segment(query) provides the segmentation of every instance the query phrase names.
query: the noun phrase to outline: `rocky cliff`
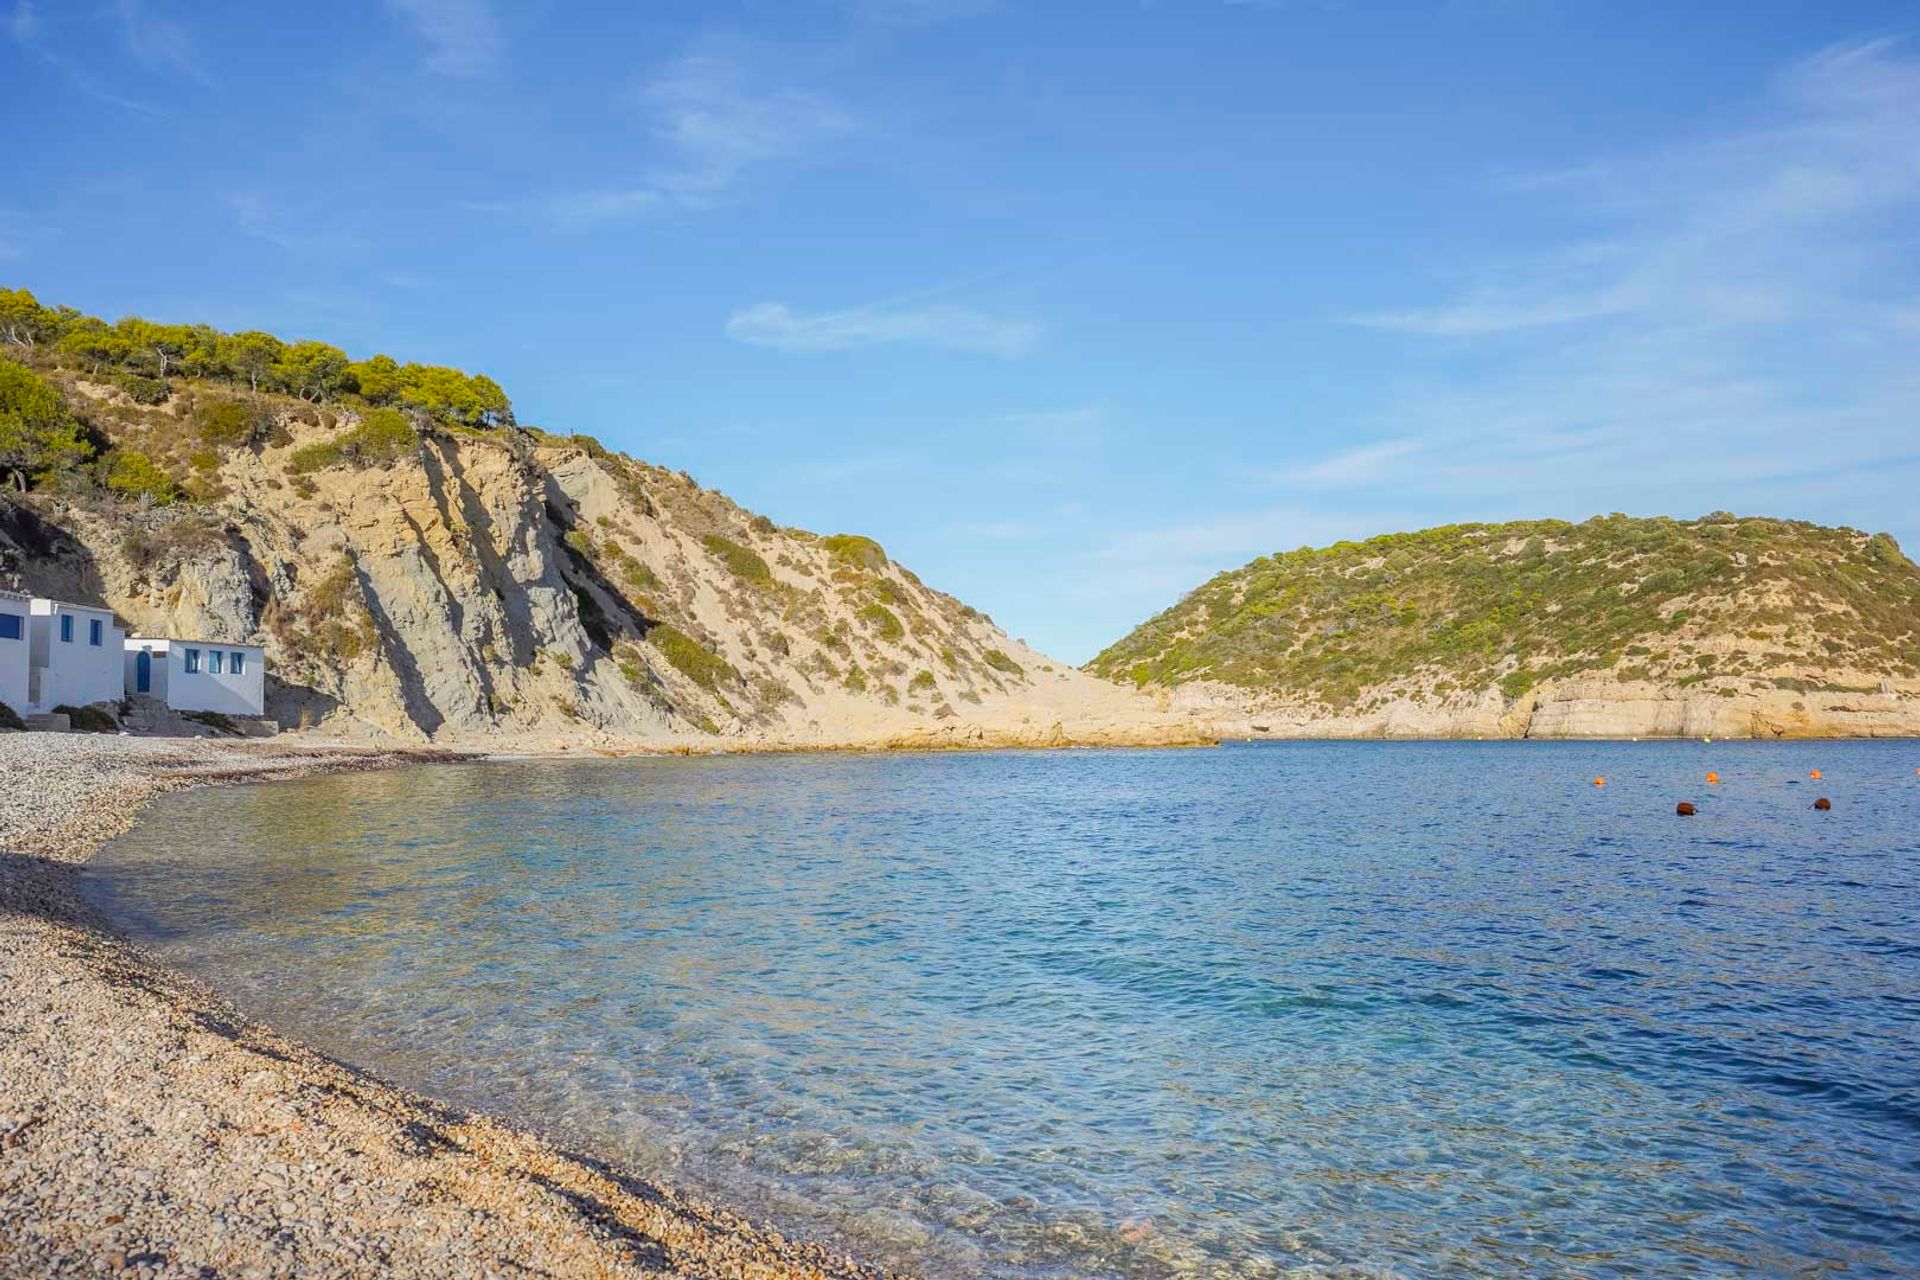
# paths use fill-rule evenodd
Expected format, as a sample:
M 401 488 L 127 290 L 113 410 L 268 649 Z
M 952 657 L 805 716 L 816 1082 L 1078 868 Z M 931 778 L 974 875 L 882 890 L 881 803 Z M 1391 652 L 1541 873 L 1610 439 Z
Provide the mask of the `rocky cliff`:
M 1888 535 L 1720 514 L 1697 520 L 1602 518 L 1577 525 L 1554 521 L 1454 526 L 1266 557 L 1217 577 L 1097 657 L 1089 670 L 1163 696 L 1171 707 L 1229 736 L 1416 737 L 1920 736 L 1920 572 Z
M 120 387 L 50 371 L 107 459 L 140 457 L 160 478 L 104 485 L 73 478 L 0 500 L 0 584 L 113 607 L 137 633 L 263 643 L 268 649 L 270 715 L 284 726 L 337 736 L 527 745 L 901 744 L 914 746 L 1194 741 L 1193 732 L 1145 697 L 1052 662 L 1006 635 L 985 616 L 924 584 L 870 539 L 781 528 L 684 476 L 607 451 L 591 440 L 511 427 L 481 430 L 225 390 L 176 380 L 158 403 L 138 404 Z

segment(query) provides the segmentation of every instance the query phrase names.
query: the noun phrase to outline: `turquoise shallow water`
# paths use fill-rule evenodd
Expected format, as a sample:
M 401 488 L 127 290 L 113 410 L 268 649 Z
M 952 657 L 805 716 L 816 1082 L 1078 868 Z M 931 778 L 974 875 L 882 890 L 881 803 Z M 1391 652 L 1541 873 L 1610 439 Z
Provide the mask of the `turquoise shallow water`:
M 88 869 L 90 895 L 135 937 L 316 1046 L 439 1096 L 508 1113 L 806 1231 L 944 1275 L 1913 1276 L 1920 1265 L 1920 744 L 1352 744 L 1235 745 L 1216 751 L 787 757 L 447 766 L 172 795 Z

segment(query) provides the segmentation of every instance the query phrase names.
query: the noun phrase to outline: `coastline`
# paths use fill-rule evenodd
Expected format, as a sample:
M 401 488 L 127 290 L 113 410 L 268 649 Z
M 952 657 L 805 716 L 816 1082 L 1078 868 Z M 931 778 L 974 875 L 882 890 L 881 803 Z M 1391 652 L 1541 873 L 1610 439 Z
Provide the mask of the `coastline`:
M 553 1275 L 877 1279 L 884 1273 L 639 1178 L 592 1156 L 567 1151 L 506 1122 L 453 1109 L 330 1059 L 246 1018 L 219 996 L 115 935 L 78 892 L 78 870 L 101 844 L 130 825 L 153 796 L 175 789 L 477 758 L 458 751 L 27 734 L 0 734 L 0 1275 L 207 1276 Z

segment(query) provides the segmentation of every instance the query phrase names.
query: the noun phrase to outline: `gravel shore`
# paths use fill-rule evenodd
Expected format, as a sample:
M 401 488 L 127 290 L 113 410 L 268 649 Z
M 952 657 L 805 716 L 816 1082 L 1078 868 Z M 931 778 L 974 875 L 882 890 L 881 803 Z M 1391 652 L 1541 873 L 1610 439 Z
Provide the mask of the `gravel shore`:
M 877 1273 L 498 1123 L 390 1087 L 248 1022 L 218 997 L 113 936 L 77 893 L 77 868 L 103 840 L 125 827 L 151 795 L 180 787 L 402 764 L 423 754 L 75 735 L 0 733 L 0 1277 L 125 1274 L 174 1277 L 501 1276 L 878 1277 Z

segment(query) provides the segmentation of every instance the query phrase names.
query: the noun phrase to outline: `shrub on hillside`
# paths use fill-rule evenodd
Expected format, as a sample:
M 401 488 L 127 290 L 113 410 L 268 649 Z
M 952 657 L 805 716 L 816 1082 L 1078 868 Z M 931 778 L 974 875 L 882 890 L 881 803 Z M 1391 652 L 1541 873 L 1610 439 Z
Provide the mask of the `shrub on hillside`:
M 707 649 L 690 636 L 668 624 L 660 623 L 648 630 L 646 638 L 673 667 L 702 687 L 712 691 L 722 683 L 737 680 L 737 673 L 725 660 Z
M 905 636 L 905 629 L 898 616 L 881 604 L 873 603 L 860 608 L 857 615 L 882 641 L 896 642 Z
M 151 406 L 162 404 L 169 399 L 172 390 L 164 379 L 129 374 L 114 379 L 115 384 L 137 404 Z
M 888 558 L 880 543 L 871 538 L 859 535 L 840 534 L 823 537 L 819 544 L 836 559 L 853 567 L 877 571 L 887 566 Z
M 772 576 L 770 568 L 765 560 L 752 550 L 718 534 L 708 534 L 702 539 L 703 545 L 733 573 L 744 580 L 757 583 L 772 582 Z
M 289 472 L 301 475 L 343 464 L 360 468 L 389 465 L 417 447 L 419 440 L 418 432 L 404 413 L 391 409 L 377 409 L 371 411 L 353 428 L 338 438 L 304 447 L 294 452 L 289 461 Z
M 157 505 L 168 505 L 178 497 L 178 486 L 173 477 L 142 451 L 129 449 L 114 450 L 106 479 L 106 486 L 114 492 L 129 497 L 148 500 Z
M 1024 669 L 1006 653 L 996 648 L 987 650 L 981 655 L 988 666 L 1003 673 L 1019 677 L 1024 676 Z
M 194 412 L 195 424 L 201 441 L 212 448 L 230 448 L 247 446 L 265 438 L 271 431 L 273 425 L 270 417 L 254 407 L 238 401 L 226 400 L 210 400 L 197 405 Z

